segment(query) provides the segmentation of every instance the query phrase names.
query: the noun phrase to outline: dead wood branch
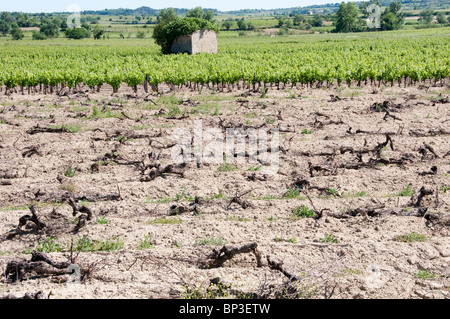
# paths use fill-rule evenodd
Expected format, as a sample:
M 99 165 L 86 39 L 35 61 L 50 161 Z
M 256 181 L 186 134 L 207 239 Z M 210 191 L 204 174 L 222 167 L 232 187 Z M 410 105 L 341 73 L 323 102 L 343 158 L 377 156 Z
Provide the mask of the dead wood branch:
M 36 211 L 35 206 L 30 206 L 29 208 L 32 214 L 30 217 L 30 215 L 26 215 L 22 216 L 19 220 L 19 224 L 16 229 L 7 234 L 7 239 L 11 239 L 13 238 L 21 232 L 23 226 L 25 226 L 41 231 L 47 228 L 47 224 L 41 220 L 38 216 Z M 30 221 L 33 224 L 29 224 Z
M 181 163 L 183 164 L 170 164 L 163 167 L 159 164 L 154 164 L 148 165 L 142 170 L 142 174 L 146 175 L 141 178 L 141 182 L 147 182 L 155 180 L 157 177 L 166 175 L 167 174 L 172 174 L 177 175 L 183 178 L 185 173 L 186 163 Z M 152 170 L 147 174 L 145 172 L 148 168 Z
M 39 125 L 35 125 L 37 126 L 33 127 L 26 131 L 26 133 L 30 135 L 34 135 L 40 133 L 65 133 L 70 132 L 63 124 L 62 126 L 57 128 L 45 127 L 40 127 Z
M 270 269 L 279 271 L 285 276 L 292 282 L 300 280 L 299 279 L 299 278 L 285 269 L 283 266 L 283 262 L 276 262 L 272 260 L 271 260 L 270 256 L 267 256 L 267 259 L 268 265 Z
M 28 157 L 28 158 L 36 154 L 40 156 L 41 155 L 38 149 L 40 149 L 36 146 L 30 146 L 32 147 L 25 148 L 22 154 L 22 156 L 23 158 Z
M 7 300 L 32 300 L 45 299 L 45 297 L 42 291 L 40 291 L 36 293 L 24 293 L 26 294 L 22 297 L 16 297 L 15 295 L 11 294 L 9 294 L 5 296 L 0 298 L 0 299 Z
M 433 190 L 429 189 L 427 189 L 423 186 L 422 186 L 419 191 L 414 193 L 414 194 L 410 199 L 406 206 L 419 207 L 421 207 L 421 203 L 423 198 L 428 195 L 432 195 L 434 192 Z
M 12 126 L 20 127 L 20 124 L 16 123 L 14 123 L 2 117 L 0 117 L 0 123 L 1 123 Z
M 244 209 L 251 207 L 251 204 L 247 201 L 242 199 L 242 197 L 253 191 L 253 189 L 250 190 L 245 192 L 238 195 L 237 190 L 235 196 L 230 200 L 226 208 L 228 210 L 234 202 L 235 203 L 239 205 Z
M 439 158 L 439 157 L 431 146 L 425 143 L 418 149 L 418 151 L 422 156 L 422 160 L 424 160 L 430 158 Z M 429 151 L 434 157 L 430 157 L 428 154 Z
M 173 205 L 169 208 L 169 215 L 172 216 L 193 212 L 195 214 L 193 215 L 198 215 L 197 205 L 199 204 L 199 197 L 196 197 L 194 201 L 194 202 L 191 203 L 187 205 L 178 203 L 179 204 Z
M 261 267 L 263 266 L 261 253 L 257 250 L 257 243 L 253 243 L 238 247 L 233 247 L 225 245 L 219 250 L 213 249 L 212 253 L 208 256 L 208 260 L 201 262 L 203 268 L 215 268 L 222 267 L 225 262 L 232 259 L 235 256 L 239 254 L 253 253 L 256 258 L 257 263 L 257 267 Z

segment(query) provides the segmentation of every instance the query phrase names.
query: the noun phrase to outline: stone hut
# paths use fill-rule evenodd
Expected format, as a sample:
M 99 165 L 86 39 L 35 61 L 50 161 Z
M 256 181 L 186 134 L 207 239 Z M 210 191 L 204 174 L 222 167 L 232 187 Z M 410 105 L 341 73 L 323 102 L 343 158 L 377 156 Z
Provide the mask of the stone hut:
M 218 51 L 217 32 L 210 30 L 202 29 L 193 33 L 193 34 L 176 38 L 171 47 L 171 53 L 183 53 L 196 54 L 201 52 L 210 53 L 217 53 Z

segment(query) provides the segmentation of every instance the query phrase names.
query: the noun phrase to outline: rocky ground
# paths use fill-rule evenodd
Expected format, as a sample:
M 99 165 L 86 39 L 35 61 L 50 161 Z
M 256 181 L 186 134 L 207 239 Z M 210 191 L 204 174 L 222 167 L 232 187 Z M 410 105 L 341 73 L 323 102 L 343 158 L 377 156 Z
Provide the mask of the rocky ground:
M 23 95 L 18 92 L 0 97 L 0 263 L 3 274 L 0 295 L 21 297 L 28 293 L 53 298 L 205 298 L 209 297 L 264 298 L 450 298 L 450 128 L 449 85 L 412 87 L 291 88 L 271 89 L 265 94 L 244 90 L 202 91 L 162 88 L 162 94 L 136 94 L 124 87 L 115 95 L 106 87 L 94 93 L 84 91 Z M 202 120 L 202 129 L 215 128 L 225 132 L 227 128 L 279 129 L 279 167 L 274 175 L 265 162 L 229 163 L 173 165 L 170 154 L 177 143 L 172 134 L 177 127 L 194 132 L 194 120 Z

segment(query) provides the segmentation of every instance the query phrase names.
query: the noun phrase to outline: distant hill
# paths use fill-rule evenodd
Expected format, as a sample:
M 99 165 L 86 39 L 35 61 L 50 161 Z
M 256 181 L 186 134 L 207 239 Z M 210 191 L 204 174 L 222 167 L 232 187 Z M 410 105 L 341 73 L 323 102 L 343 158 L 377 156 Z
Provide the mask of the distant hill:
M 268 10 L 258 9 L 247 9 L 231 11 L 220 11 L 216 9 L 209 8 L 205 8 L 213 11 L 217 16 L 224 15 L 249 16 L 270 15 L 308 14 L 313 13 L 325 14 L 330 13 L 335 13 L 338 9 L 340 5 L 340 0 L 339 2 L 320 5 L 312 5 L 303 7 L 281 8 Z M 87 15 L 102 15 L 125 16 L 140 16 L 144 15 L 149 16 L 157 16 L 161 10 L 151 8 L 146 6 L 135 9 L 131 9 L 121 8 L 117 9 L 89 10 L 81 12 Z M 450 0 L 401 0 L 403 10 L 409 11 L 416 10 L 432 9 L 435 10 L 450 10 Z M 185 15 L 188 9 L 179 8 L 175 8 L 177 15 Z M 382 6 L 389 6 L 390 3 L 396 0 L 381 0 Z M 353 1 L 358 7 L 364 1 Z
M 160 10 L 151 8 L 146 6 L 135 9 L 126 9 L 122 8 L 118 9 L 108 9 L 97 11 L 83 11 L 83 14 L 94 15 L 111 15 L 118 16 L 122 15 L 127 16 L 133 16 L 146 15 L 155 16 L 159 14 Z M 179 8 L 175 8 L 177 15 L 185 15 L 188 9 Z M 216 14 L 220 12 L 216 9 L 210 9 Z

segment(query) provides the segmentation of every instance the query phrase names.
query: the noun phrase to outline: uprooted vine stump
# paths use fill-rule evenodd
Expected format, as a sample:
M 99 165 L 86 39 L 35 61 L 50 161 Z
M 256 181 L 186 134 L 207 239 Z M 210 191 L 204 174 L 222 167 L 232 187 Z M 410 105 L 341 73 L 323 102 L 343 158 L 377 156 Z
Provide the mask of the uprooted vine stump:
M 31 259 L 29 261 L 23 260 L 21 261 L 13 260 L 8 263 L 4 272 L 4 275 L 8 281 L 13 282 L 26 280 L 28 276 L 34 275 L 41 276 L 62 276 L 68 274 L 68 275 L 72 274 L 71 268 L 72 264 L 71 262 L 57 262 L 52 260 L 45 254 L 33 250 Z M 80 270 L 80 276 L 83 277 L 90 272 L 88 269 L 79 268 Z
M 197 205 L 198 205 L 200 201 L 200 197 L 196 197 L 194 201 L 195 202 L 190 203 L 187 205 L 179 203 L 175 204 L 177 205 L 172 205 L 169 209 L 169 216 L 173 216 L 192 212 L 194 215 L 198 215 L 199 213 L 197 209 Z
M 6 234 L 6 239 L 9 240 L 22 233 L 23 229 L 24 228 L 35 231 L 38 233 L 42 233 L 49 236 L 53 235 L 58 232 L 66 232 L 70 221 L 63 215 L 57 212 L 57 208 L 53 208 L 52 212 L 46 216 L 47 222 L 42 221 L 42 217 L 38 215 L 35 205 L 29 207 L 31 214 L 20 217 L 18 226 Z M 74 199 L 71 197 L 66 200 L 65 198 L 62 202 L 67 201 L 72 208 L 74 218 L 79 214 L 78 221 L 73 230 L 75 232 L 76 232 L 86 225 L 87 221 L 92 220 L 94 215 L 91 209 L 85 206 L 78 205 Z M 66 223 L 53 223 L 51 221 L 64 219 Z
M 8 233 L 6 237 L 7 239 L 11 239 L 15 237 L 17 235 L 21 233 L 22 229 L 24 226 L 29 229 L 34 229 L 38 231 L 49 230 L 47 224 L 41 220 L 41 219 L 37 214 L 37 210 L 36 212 L 35 206 L 30 206 L 29 208 L 31 212 L 31 216 L 29 215 L 25 215 L 20 218 L 19 221 L 17 228 Z
M 165 174 L 170 174 L 177 175 L 183 178 L 185 173 L 186 164 L 171 164 L 166 166 L 162 166 L 159 164 L 153 164 L 146 166 L 142 171 L 142 175 L 145 175 L 141 178 L 141 182 L 147 182 L 155 180 L 157 177 L 167 175 Z M 150 173 L 144 173 L 149 169 L 150 169 Z
M 0 299 L 7 300 L 32 300 L 45 299 L 44 293 L 41 291 L 40 291 L 36 293 L 28 293 L 28 292 L 22 297 L 18 297 L 12 294 L 9 294 L 3 297 L 0 297 Z
M 251 253 L 256 257 L 257 267 L 263 267 L 262 258 L 262 254 L 258 251 L 258 247 L 257 243 L 252 243 L 239 247 L 234 247 L 225 245 L 219 250 L 213 249 L 212 253 L 208 256 L 206 260 L 201 261 L 200 264 L 201 268 L 206 268 L 204 269 L 222 267 L 225 262 L 232 259 L 235 256 L 240 254 Z

